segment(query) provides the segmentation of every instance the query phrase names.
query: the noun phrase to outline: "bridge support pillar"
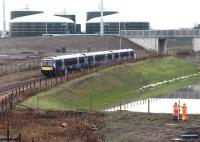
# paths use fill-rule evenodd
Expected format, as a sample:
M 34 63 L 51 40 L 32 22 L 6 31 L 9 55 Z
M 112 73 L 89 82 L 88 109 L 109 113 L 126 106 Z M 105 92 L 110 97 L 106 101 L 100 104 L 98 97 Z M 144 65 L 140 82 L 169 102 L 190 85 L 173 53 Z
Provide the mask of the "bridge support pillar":
M 192 39 L 192 47 L 195 52 L 198 51 L 200 51 L 200 38 L 196 37 Z
M 158 39 L 158 53 L 162 54 L 166 54 L 167 48 L 167 44 L 166 39 L 161 38 L 163 39 Z

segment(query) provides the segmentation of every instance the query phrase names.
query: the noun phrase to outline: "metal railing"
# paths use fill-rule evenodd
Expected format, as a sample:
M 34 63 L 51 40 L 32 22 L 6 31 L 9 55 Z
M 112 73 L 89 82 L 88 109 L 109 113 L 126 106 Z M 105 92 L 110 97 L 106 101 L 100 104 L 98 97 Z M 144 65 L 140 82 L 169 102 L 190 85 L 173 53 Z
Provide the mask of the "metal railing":
M 179 30 L 122 30 L 120 31 L 120 35 L 126 37 L 200 37 L 200 29 L 181 29 Z

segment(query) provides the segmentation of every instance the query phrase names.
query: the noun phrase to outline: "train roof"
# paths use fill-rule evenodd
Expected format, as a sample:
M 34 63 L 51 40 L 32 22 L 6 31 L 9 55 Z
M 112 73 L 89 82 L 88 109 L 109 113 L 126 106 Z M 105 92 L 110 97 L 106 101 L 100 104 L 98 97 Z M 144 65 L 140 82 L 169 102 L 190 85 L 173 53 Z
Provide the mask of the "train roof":
M 43 58 L 43 60 L 50 60 L 54 59 L 55 60 L 64 59 L 68 59 L 80 57 L 90 56 L 97 55 L 107 54 L 111 53 L 115 53 L 126 52 L 133 51 L 133 49 L 122 49 L 118 50 L 112 50 L 102 51 L 94 52 L 90 52 L 75 54 L 63 55 L 48 57 Z

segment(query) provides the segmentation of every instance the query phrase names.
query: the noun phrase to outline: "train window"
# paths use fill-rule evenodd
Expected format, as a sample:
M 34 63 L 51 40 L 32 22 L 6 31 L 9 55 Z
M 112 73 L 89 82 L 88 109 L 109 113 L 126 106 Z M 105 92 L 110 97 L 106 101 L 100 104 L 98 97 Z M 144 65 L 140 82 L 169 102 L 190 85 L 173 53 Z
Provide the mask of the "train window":
M 69 59 L 65 59 L 64 61 L 64 64 L 65 66 L 70 65 L 77 64 L 77 58 L 73 58 Z
M 107 58 L 108 60 L 112 60 L 112 54 L 107 54 Z
M 88 56 L 88 62 L 93 62 L 93 56 Z
M 120 55 L 120 57 L 128 57 L 129 56 L 129 52 L 121 52 Z
M 105 55 L 96 55 L 95 58 L 96 61 L 103 61 L 105 59 Z
M 80 65 L 81 64 L 85 63 L 85 58 L 84 57 L 80 57 L 79 60 Z
M 114 54 L 115 59 L 119 58 L 119 54 L 117 53 Z
M 42 60 L 42 66 L 53 66 L 53 61 L 51 60 Z
M 62 65 L 62 60 L 56 60 L 56 67 L 61 67 Z
M 130 56 L 133 56 L 134 54 L 132 50 L 130 53 Z

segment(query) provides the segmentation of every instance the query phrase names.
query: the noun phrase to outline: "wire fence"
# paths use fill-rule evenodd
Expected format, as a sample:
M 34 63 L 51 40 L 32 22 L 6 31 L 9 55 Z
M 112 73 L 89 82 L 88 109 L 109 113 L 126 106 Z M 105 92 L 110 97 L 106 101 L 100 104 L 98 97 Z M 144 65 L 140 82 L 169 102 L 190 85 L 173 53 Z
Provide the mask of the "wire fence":
M 136 60 L 130 60 L 113 62 L 108 64 L 105 64 L 97 67 L 79 70 L 68 72 L 66 75 L 62 76 L 57 76 L 53 78 L 42 78 L 34 80 L 34 79 L 24 83 L 20 83 L 13 87 L 6 90 L 6 89 L 0 94 L 4 95 L 4 96 L 0 98 L 0 111 L 5 111 L 13 109 L 18 104 L 27 98 L 34 95 L 39 92 L 52 88 L 64 82 L 89 74 L 100 71 L 101 70 L 105 68 L 125 63 L 130 62 L 135 62 L 141 60 L 156 58 L 163 56 L 163 54 L 158 54 L 157 52 L 153 51 L 144 51 L 142 52 L 138 52 L 137 55 Z M 86 108 L 84 108 L 85 110 L 94 111 L 95 111 L 95 108 L 93 104 L 94 99 L 93 101 L 90 97 L 89 99 L 85 99 L 85 103 L 88 104 Z M 63 106 L 62 110 L 74 110 L 74 108 L 69 108 L 66 101 L 66 106 Z M 37 104 L 34 104 L 35 108 L 41 109 L 40 108 L 40 101 L 39 103 L 40 98 L 38 98 L 38 100 Z M 132 97 L 128 98 L 131 102 L 136 101 Z M 107 109 L 109 108 L 105 108 L 109 105 L 105 104 L 104 106 L 105 106 L 103 110 Z M 120 104 L 124 104 L 119 99 Z M 119 104 L 117 105 L 115 103 L 115 106 L 120 106 Z M 30 64 L 28 64 L 28 67 L 30 67 Z M 83 108 L 79 108 L 81 110 Z M 75 107 L 77 110 L 78 108 Z M 172 54 L 167 54 L 170 55 Z
M 4 64 L 0 65 L 0 75 L 10 74 L 12 73 L 24 71 L 36 69 L 40 67 L 40 59 L 35 59 L 37 60 L 30 60 L 23 62 L 16 62 L 12 61 L 14 62 L 10 64 Z

